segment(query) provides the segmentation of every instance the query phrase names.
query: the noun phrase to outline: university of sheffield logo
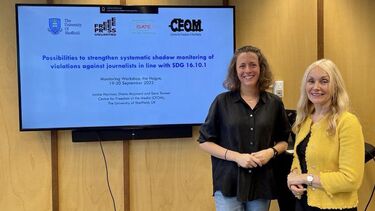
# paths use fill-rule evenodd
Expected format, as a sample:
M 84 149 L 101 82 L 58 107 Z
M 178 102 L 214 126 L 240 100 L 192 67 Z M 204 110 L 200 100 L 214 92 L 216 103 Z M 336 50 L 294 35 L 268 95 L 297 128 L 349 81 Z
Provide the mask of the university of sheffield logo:
M 52 33 L 53 34 L 57 34 L 61 32 L 62 31 L 61 26 L 61 19 L 57 18 L 49 18 L 49 27 L 48 31 Z

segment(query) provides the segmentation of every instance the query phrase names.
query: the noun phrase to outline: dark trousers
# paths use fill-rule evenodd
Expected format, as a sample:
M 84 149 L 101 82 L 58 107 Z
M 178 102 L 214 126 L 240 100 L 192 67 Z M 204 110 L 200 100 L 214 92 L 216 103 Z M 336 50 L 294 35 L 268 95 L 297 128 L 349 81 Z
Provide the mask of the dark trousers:
M 301 198 L 300 200 L 296 200 L 296 204 L 295 211 L 320 211 L 324 210 L 335 211 L 357 211 L 357 208 L 343 209 L 321 209 L 316 207 L 312 207 L 307 204 L 307 197 L 305 193 Z

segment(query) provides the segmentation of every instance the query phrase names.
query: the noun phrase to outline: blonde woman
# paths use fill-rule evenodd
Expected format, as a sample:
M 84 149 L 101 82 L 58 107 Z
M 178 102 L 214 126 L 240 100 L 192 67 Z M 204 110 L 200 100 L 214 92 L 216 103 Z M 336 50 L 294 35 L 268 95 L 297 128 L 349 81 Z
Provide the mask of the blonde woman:
M 296 142 L 294 148 L 294 157 L 291 169 L 291 173 L 288 176 L 288 184 L 289 188 L 298 199 L 296 205 L 296 211 L 335 210 L 339 210 L 352 211 L 357 210 L 358 198 L 357 193 L 362 181 L 364 169 L 364 141 L 361 126 L 356 116 L 348 112 L 349 99 L 344 84 L 343 80 L 337 67 L 331 60 L 323 59 L 315 62 L 306 69 L 301 85 L 301 95 L 297 107 L 297 116 L 293 129 L 296 134 Z

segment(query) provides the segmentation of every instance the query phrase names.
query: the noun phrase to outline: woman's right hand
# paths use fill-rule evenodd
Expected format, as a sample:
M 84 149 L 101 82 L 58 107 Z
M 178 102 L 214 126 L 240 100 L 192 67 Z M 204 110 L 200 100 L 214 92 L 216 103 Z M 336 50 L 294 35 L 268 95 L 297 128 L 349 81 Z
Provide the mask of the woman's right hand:
M 301 174 L 295 169 L 288 175 L 287 180 L 287 182 L 289 190 L 291 191 L 296 198 L 300 199 L 303 194 L 306 190 L 306 188 L 304 187 L 302 182 L 300 182 L 301 180 Z

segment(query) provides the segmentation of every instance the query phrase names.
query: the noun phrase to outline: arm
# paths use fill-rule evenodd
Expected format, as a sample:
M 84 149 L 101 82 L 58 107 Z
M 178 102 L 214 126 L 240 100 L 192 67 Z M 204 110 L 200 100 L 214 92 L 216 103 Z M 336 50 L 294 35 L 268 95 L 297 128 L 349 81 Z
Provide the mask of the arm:
M 277 143 L 274 147 L 278 152 L 278 154 L 280 154 L 286 151 L 288 147 L 288 142 L 286 141 L 281 141 Z
M 320 177 L 318 175 L 308 174 L 299 174 L 297 170 L 293 170 L 288 176 L 288 186 L 295 185 L 301 185 L 303 184 L 308 185 L 315 188 L 321 188 L 322 186 L 320 181 Z M 313 178 L 312 182 L 309 182 L 308 180 L 308 176 L 310 176 Z
M 362 181 L 364 164 L 364 150 L 363 137 L 361 127 L 357 119 L 353 116 L 350 116 L 340 122 L 337 127 L 338 133 L 338 138 L 340 143 L 339 162 L 338 171 L 321 172 L 318 174 L 300 174 L 294 163 L 292 166 L 292 171 L 288 176 L 288 186 L 293 193 L 298 193 L 297 185 L 306 184 L 316 188 L 320 188 L 325 190 L 330 195 L 342 192 L 351 192 L 358 189 Z M 308 175 L 313 176 L 313 181 L 309 182 L 307 179 Z
M 268 148 L 251 154 L 252 155 L 261 161 L 262 165 L 263 165 L 267 163 L 274 157 L 274 153 L 275 153 L 273 149 L 272 148 Z M 280 141 L 274 146 L 273 147 L 277 152 L 277 154 L 280 154 L 287 150 L 288 144 L 286 141 Z
M 361 184 L 363 176 L 364 170 L 364 140 L 361 126 L 358 120 L 354 115 L 350 114 L 350 115 L 343 118 L 340 122 L 337 127 L 338 133 L 338 137 L 340 144 L 340 148 L 338 160 L 338 170 L 330 172 L 320 172 L 320 176 L 319 174 L 321 184 L 328 194 L 333 194 L 341 192 L 350 192 L 358 190 Z
M 218 140 L 216 140 L 220 130 L 220 122 L 225 122 L 220 119 L 227 119 L 228 115 L 223 114 L 227 112 L 222 112 L 223 109 L 220 109 L 220 105 L 219 101 L 225 100 L 218 96 L 214 101 L 211 106 L 209 112 L 205 122 L 201 127 L 200 132 L 200 136 L 198 140 L 200 148 L 217 158 L 229 161 L 235 162 L 240 166 L 244 168 L 251 168 L 263 165 L 258 159 L 251 155 L 247 153 L 242 154 L 225 148 L 215 142 Z M 224 95 L 220 95 L 221 97 Z
M 276 117 L 276 119 L 274 123 L 274 131 L 272 135 L 274 141 L 277 140 L 276 144 L 272 147 L 265 149 L 259 151 L 251 154 L 253 155 L 261 161 L 263 165 L 269 162 L 274 156 L 282 153 L 286 151 L 288 147 L 288 143 L 287 140 L 290 134 L 290 130 L 291 130 L 289 122 L 283 103 L 280 98 L 277 97 L 275 110 L 274 110 Z
M 263 165 L 262 164 L 262 163 L 259 159 L 254 156 L 250 154 L 246 153 L 241 154 L 241 153 L 227 149 L 221 146 L 220 146 L 213 142 L 205 141 L 207 142 L 200 143 L 199 147 L 213 156 L 222 159 L 235 162 L 240 166 L 244 168 L 252 168 Z
M 288 143 L 287 140 L 290 134 L 290 126 L 288 118 L 283 104 L 281 100 L 281 99 L 278 98 L 278 107 L 275 111 L 277 116 L 277 119 L 275 123 L 275 131 L 273 135 L 273 136 L 278 142 L 272 147 L 253 153 L 251 154 L 253 155 L 261 161 L 263 165 L 267 163 L 276 155 L 280 154 L 286 151 L 288 147 Z
M 310 174 L 300 174 L 298 170 L 296 169 L 295 169 L 288 175 L 287 180 L 288 186 L 290 190 L 294 195 L 295 197 L 300 199 L 302 194 L 306 191 L 306 188 L 304 188 L 303 184 L 308 185 L 314 188 L 321 188 L 321 185 L 319 176 L 314 175 Z M 308 181 L 308 176 L 312 177 L 313 179 L 312 181 Z

